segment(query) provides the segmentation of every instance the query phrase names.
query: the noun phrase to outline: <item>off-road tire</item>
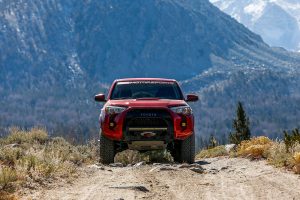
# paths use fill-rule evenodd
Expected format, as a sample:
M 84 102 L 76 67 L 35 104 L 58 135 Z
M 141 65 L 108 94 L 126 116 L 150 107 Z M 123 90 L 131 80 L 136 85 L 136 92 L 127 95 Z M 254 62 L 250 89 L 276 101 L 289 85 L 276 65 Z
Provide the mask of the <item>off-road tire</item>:
M 100 137 L 100 162 L 104 164 L 109 164 L 114 162 L 115 150 L 115 146 L 114 141 L 107 138 L 101 134 Z
M 194 163 L 195 159 L 195 134 L 193 134 L 185 140 L 179 141 L 175 144 L 174 154 L 173 152 L 174 161 L 181 163 Z

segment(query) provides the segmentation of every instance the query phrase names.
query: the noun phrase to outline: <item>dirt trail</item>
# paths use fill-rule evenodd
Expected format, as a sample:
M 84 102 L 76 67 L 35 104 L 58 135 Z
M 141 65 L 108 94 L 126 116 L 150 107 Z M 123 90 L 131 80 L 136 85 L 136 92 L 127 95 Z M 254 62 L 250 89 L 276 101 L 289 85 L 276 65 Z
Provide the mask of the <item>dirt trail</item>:
M 204 168 L 204 173 L 198 173 L 186 168 L 178 168 L 178 165 L 171 166 L 159 165 L 145 165 L 137 167 L 104 167 L 105 169 L 95 166 L 90 166 L 88 176 L 77 179 L 74 183 L 56 187 L 47 190 L 35 191 L 30 195 L 23 198 L 25 199 L 63 199 L 67 200 L 72 199 L 88 200 L 95 199 L 120 199 L 128 200 L 135 199 L 160 199 L 164 200 L 169 199 L 186 199 L 190 200 L 195 199 L 251 199 L 255 200 L 260 199 L 300 199 L 300 176 L 267 165 L 265 161 L 250 161 L 246 159 L 236 158 L 214 158 L 197 162 Z

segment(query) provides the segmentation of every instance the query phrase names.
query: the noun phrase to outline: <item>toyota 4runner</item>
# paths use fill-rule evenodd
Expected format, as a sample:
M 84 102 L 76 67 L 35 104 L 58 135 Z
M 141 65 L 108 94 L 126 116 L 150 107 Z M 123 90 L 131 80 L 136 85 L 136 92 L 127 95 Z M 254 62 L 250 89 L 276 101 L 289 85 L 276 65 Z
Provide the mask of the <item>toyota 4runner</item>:
M 99 120 L 101 129 L 100 132 L 100 159 L 102 163 L 107 164 L 114 162 L 114 157 L 117 152 L 128 149 L 143 151 L 149 150 L 168 149 L 176 162 L 184 162 L 193 163 L 195 155 L 194 117 L 191 108 L 186 102 L 198 101 L 198 96 L 190 94 L 185 99 L 179 86 L 176 80 L 152 78 L 136 78 L 134 79 L 123 79 L 114 81 L 109 91 L 107 100 L 103 94 L 99 94 L 95 96 L 95 101 L 101 102 L 105 102 L 100 115 Z

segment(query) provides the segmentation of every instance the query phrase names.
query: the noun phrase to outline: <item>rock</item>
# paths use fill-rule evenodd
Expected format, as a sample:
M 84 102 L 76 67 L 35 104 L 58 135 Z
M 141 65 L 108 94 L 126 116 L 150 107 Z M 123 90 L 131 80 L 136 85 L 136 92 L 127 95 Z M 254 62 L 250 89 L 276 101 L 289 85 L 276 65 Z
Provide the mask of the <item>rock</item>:
M 6 148 L 15 148 L 21 146 L 19 144 L 15 143 L 14 144 L 10 144 L 3 146 Z
M 123 167 L 125 166 L 121 163 L 112 163 L 108 165 L 111 167 Z
M 183 163 L 185 164 L 181 164 L 176 167 L 180 168 L 190 168 L 192 166 L 189 164 Z
M 157 171 L 159 170 L 159 166 L 157 166 L 153 168 L 148 171 L 151 172 L 158 170 Z
M 145 161 L 141 161 L 141 162 L 135 164 L 133 167 L 139 167 L 146 164 L 146 162 Z
M 165 166 L 161 167 L 160 166 L 159 171 L 176 171 L 177 169 L 173 167 Z
M 99 165 L 95 164 L 93 165 L 91 165 L 90 168 L 100 169 L 101 170 L 105 170 L 104 166 Z
M 200 174 L 204 173 L 204 169 L 201 167 L 193 167 L 189 169 L 192 171 L 193 171 L 197 173 L 202 173 Z
M 220 170 L 224 170 L 228 169 L 228 166 L 225 166 L 220 169 Z
M 153 163 L 153 167 L 154 166 L 162 165 L 162 163 Z
M 202 166 L 201 165 L 197 163 L 192 163 L 194 164 L 190 164 L 190 167 L 198 167 L 202 168 Z
M 129 189 L 137 191 L 145 192 L 149 192 L 149 190 L 144 186 L 117 186 L 113 187 L 109 187 L 109 188 L 122 189 Z
M 225 148 L 227 152 L 228 153 L 233 150 L 236 150 L 237 145 L 235 144 L 228 144 L 224 146 L 226 147 Z

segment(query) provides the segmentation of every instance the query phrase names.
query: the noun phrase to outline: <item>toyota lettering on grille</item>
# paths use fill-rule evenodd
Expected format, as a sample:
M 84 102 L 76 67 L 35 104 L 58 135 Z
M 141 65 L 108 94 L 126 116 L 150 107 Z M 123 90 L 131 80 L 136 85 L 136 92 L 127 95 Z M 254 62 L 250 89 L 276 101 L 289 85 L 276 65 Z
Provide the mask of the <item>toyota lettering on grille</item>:
M 140 116 L 143 117 L 155 117 L 158 115 L 155 113 L 141 113 Z

